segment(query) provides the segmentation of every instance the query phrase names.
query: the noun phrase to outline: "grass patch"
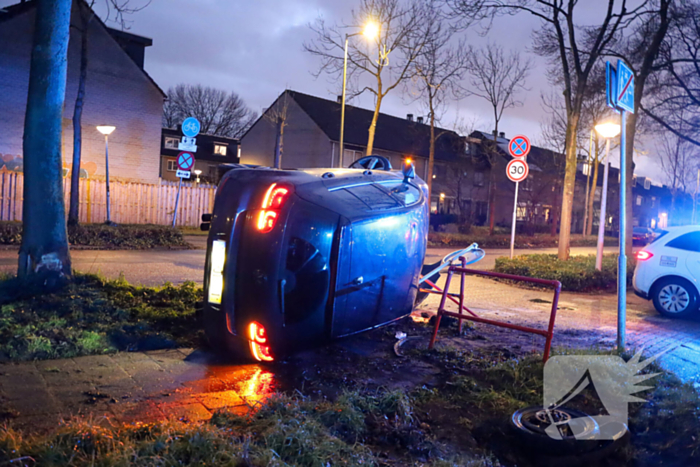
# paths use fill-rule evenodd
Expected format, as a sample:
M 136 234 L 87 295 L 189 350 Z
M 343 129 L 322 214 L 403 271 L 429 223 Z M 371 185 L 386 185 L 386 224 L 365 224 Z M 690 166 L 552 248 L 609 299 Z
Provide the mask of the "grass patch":
M 147 350 L 180 346 L 193 346 L 200 342 L 195 315 L 195 304 L 203 299 L 202 289 L 190 281 L 178 286 L 167 284 L 160 288 L 138 287 L 130 285 L 124 279 L 111 281 L 95 275 L 76 274 L 73 281 L 63 289 L 51 294 L 35 293 L 22 289 L 14 279 L 5 279 L 0 285 L 0 360 L 25 360 L 63 358 L 128 350 Z
M 78 246 L 105 249 L 132 250 L 142 250 L 154 248 L 187 248 L 192 247 L 184 239 L 182 231 L 178 229 L 165 226 L 145 224 L 127 224 L 115 226 L 108 226 L 104 224 L 83 224 L 68 227 L 68 241 L 73 246 Z M 22 236 L 22 222 L 0 222 L 0 244 L 7 245 L 20 245 Z
M 489 235 L 487 230 L 480 229 L 468 234 L 456 233 L 434 232 L 429 233 L 428 241 L 430 246 L 435 247 L 465 247 L 477 242 L 481 248 L 496 248 L 503 249 L 510 248 L 510 233 L 499 233 L 497 230 L 493 235 Z M 516 235 L 515 244 L 515 248 L 553 248 L 558 246 L 558 236 L 554 237 L 548 234 L 537 234 L 530 236 L 520 235 Z M 589 247 L 596 246 L 597 240 L 595 236 L 571 235 L 571 247 Z M 609 237 L 605 237 L 605 246 L 616 246 L 618 241 L 617 238 Z
M 443 454 L 438 445 L 422 432 L 411 415 L 411 400 L 404 394 L 395 392 L 371 393 L 347 392 L 334 402 L 312 400 L 299 396 L 280 396 L 273 398 L 251 415 L 242 416 L 224 410 L 217 412 L 208 423 L 185 424 L 173 421 L 140 426 L 106 427 L 87 422 L 71 423 L 50 434 L 26 438 L 9 428 L 0 428 L 0 465 L 85 466 L 217 465 L 224 466 L 307 466 L 311 467 L 395 465 L 484 467 L 498 465 L 486 457 Z M 416 446 L 424 446 L 423 452 L 412 451 Z
M 566 291 L 589 291 L 615 288 L 617 283 L 617 254 L 603 255 L 602 270 L 598 271 L 595 267 L 595 255 L 584 255 L 571 256 L 567 261 L 560 261 L 556 255 L 538 254 L 536 255 L 521 255 L 512 259 L 506 258 L 497 258 L 495 264 L 495 272 L 552 280 L 559 280 L 562 284 L 562 289 Z M 631 285 L 636 263 L 634 259 L 629 259 L 627 270 L 627 284 Z

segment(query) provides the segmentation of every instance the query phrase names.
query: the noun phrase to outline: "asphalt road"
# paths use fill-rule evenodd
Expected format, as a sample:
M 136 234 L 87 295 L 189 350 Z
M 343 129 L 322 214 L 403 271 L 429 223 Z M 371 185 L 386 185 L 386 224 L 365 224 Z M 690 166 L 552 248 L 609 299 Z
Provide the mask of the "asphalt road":
M 109 278 L 118 278 L 122 272 L 128 282 L 149 286 L 157 286 L 167 282 L 177 284 L 190 280 L 201 284 L 203 280 L 203 270 L 205 259 L 205 236 L 188 236 L 187 241 L 202 249 L 190 250 L 156 250 L 134 251 L 84 250 L 72 250 L 71 255 L 74 271 L 90 273 L 99 273 Z M 17 267 L 17 249 L 0 250 L 0 272 L 14 274 Z M 506 249 L 487 249 L 485 258 L 471 267 L 484 270 L 493 269 L 497 257 L 508 256 L 510 252 Z M 428 250 L 426 263 L 435 262 L 456 248 L 436 248 Z M 530 249 L 516 250 L 516 254 L 556 253 L 556 248 Z M 572 248 L 572 255 L 582 255 L 595 254 L 595 247 L 583 247 L 581 248 Z M 616 248 L 606 248 L 606 252 L 614 252 Z

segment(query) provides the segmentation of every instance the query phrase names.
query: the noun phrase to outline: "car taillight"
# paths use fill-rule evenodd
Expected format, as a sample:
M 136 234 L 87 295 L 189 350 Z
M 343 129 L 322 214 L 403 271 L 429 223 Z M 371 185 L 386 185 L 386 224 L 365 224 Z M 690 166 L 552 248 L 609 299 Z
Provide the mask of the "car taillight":
M 653 254 L 647 251 L 643 250 L 642 250 L 637 253 L 637 260 L 641 261 L 645 261 L 653 257 Z
M 249 326 L 249 336 L 251 353 L 256 360 L 261 361 L 273 361 L 273 358 L 271 354 L 265 329 L 262 325 L 256 322 L 252 322 Z
M 268 189 L 264 198 L 258 218 L 257 223 L 257 229 L 263 233 L 270 232 L 274 227 L 280 210 L 287 198 L 289 193 L 289 189 L 273 183 Z

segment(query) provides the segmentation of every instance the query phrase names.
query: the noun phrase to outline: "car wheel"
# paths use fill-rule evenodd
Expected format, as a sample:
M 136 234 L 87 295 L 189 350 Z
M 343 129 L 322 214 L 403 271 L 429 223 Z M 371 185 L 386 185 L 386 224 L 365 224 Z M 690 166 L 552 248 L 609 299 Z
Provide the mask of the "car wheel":
M 698 307 L 698 294 L 695 288 L 691 283 L 684 279 L 675 277 L 662 280 L 655 285 L 653 295 L 653 303 L 658 312 L 668 317 L 675 318 L 680 318 L 687 317 L 695 313 Z

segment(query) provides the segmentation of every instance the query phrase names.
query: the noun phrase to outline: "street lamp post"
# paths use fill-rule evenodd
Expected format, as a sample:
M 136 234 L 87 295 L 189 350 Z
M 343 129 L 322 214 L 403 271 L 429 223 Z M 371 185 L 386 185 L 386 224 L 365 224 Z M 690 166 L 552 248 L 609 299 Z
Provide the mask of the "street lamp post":
M 622 127 L 618 124 L 609 122 L 608 123 L 598 124 L 595 128 L 598 133 L 606 139 L 606 146 L 604 158 L 604 174 L 602 191 L 601 196 L 601 202 L 597 245 L 596 262 L 596 269 L 602 271 L 602 262 L 604 242 L 607 197 L 609 173 L 609 163 L 610 139 L 619 135 Z
M 341 121 L 340 130 L 339 153 L 338 166 L 342 168 L 342 159 L 344 151 L 344 134 L 345 112 L 346 91 L 347 75 L 348 50 L 349 38 L 355 36 L 362 34 L 368 39 L 373 39 L 379 36 L 379 25 L 370 21 L 365 27 L 363 31 L 359 33 L 349 34 L 345 35 L 344 55 L 343 74 L 341 109 Z
M 105 136 L 105 165 L 106 187 L 106 224 L 111 224 L 110 209 L 110 196 L 109 173 L 108 150 L 108 137 L 116 128 L 115 126 L 107 125 L 100 125 L 96 127 L 98 131 Z
M 200 182 L 200 176 L 202 172 L 202 170 L 196 169 L 194 172 L 196 176 L 196 183 L 199 184 Z

